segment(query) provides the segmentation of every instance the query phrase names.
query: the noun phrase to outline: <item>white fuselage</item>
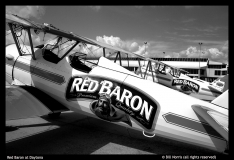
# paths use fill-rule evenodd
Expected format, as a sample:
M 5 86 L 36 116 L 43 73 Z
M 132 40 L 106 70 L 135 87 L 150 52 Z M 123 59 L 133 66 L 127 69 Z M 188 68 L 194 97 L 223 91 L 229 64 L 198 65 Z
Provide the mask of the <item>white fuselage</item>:
M 211 101 L 217 97 L 222 93 L 222 91 L 214 85 L 212 85 L 208 82 L 200 80 L 193 79 L 181 73 L 180 75 L 181 76 L 177 78 L 172 76 L 169 72 L 165 72 L 165 74 L 163 74 L 159 72 L 157 72 L 157 75 L 155 71 L 153 74 L 154 78 L 153 80 L 152 73 L 148 71 L 147 72 L 145 79 L 156 82 L 171 88 L 187 94 L 189 94 L 181 90 L 181 85 L 173 85 L 173 81 L 178 80 L 176 79 L 185 81 L 186 80 L 190 82 L 191 82 L 197 86 L 197 91 L 195 92 L 189 93 L 190 96 L 207 101 Z M 145 68 L 143 67 L 142 66 L 143 73 L 145 72 Z
M 138 116 L 146 119 L 153 118 L 152 128 L 148 129 L 141 125 L 137 120 L 130 116 L 132 127 L 122 122 L 112 122 L 141 132 L 144 131 L 152 135 L 156 135 L 192 144 L 201 146 L 222 152 L 226 149 L 226 142 L 222 137 L 217 134 L 212 134 L 213 129 L 206 122 L 202 121 L 192 108 L 193 105 L 201 105 L 215 110 L 223 114 L 228 115 L 228 110 L 204 101 L 200 100 L 154 82 L 145 80 L 116 64 L 111 62 L 105 58 L 101 57 L 97 66 L 95 67 L 88 73 L 80 71 L 71 67 L 66 57 L 56 64 L 47 61 L 42 57 L 40 49 L 36 50 L 36 60 L 32 60 L 30 55 L 17 57 L 17 50 L 15 45 L 11 45 L 6 48 L 6 54 L 12 54 L 18 60 L 15 64 L 7 60 L 6 69 L 6 74 L 10 80 L 13 72 L 13 75 L 15 84 L 20 83 L 33 86 L 45 92 L 73 111 L 85 114 L 93 117 L 98 118 L 90 109 L 90 103 L 92 103 L 92 99 L 82 99 L 70 100 L 66 98 L 66 95 L 69 91 L 68 84 L 71 80 L 72 77 L 94 77 L 103 80 L 103 83 L 98 83 L 102 91 L 110 94 L 110 92 L 116 96 L 119 100 L 126 104 L 131 110 L 141 112 Z M 82 90 L 84 93 L 88 91 L 90 83 L 86 82 L 78 83 L 78 80 L 75 85 L 76 91 Z M 157 106 L 155 115 L 151 115 L 151 110 L 150 102 L 147 101 L 145 97 L 153 102 Z M 109 84 L 117 84 L 115 88 L 111 88 L 109 85 L 104 86 L 104 81 Z M 117 87 L 121 88 L 121 92 L 113 91 Z M 202 92 L 201 88 L 205 88 L 206 85 L 200 84 L 200 92 Z M 134 101 L 138 99 L 138 103 Z M 207 128 L 211 130 L 209 132 Z M 137 93 L 142 93 L 138 95 Z

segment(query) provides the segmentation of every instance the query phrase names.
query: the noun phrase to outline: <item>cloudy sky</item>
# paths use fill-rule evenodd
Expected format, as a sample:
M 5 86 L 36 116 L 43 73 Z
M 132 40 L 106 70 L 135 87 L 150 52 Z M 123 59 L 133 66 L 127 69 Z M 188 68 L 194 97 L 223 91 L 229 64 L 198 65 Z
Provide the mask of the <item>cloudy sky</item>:
M 92 39 L 110 44 L 132 52 L 151 57 L 200 57 L 206 57 L 214 61 L 228 63 L 228 28 L 228 6 L 6 6 L 6 12 L 13 13 L 40 23 L 49 23 L 57 27 Z M 144 42 L 148 42 L 145 46 Z M 198 43 L 202 43 L 201 47 Z

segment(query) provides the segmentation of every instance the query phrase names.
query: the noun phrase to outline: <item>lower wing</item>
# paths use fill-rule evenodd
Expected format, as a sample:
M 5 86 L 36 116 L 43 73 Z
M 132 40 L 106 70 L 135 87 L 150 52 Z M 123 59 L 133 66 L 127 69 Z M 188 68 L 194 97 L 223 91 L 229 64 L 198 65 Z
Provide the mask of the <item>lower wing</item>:
M 45 115 L 50 113 L 54 113 L 63 111 L 67 111 L 68 109 L 51 97 L 45 93 L 36 88 L 29 86 L 14 86 L 8 85 L 10 86 L 6 86 L 6 120 L 25 118 L 26 118 Z

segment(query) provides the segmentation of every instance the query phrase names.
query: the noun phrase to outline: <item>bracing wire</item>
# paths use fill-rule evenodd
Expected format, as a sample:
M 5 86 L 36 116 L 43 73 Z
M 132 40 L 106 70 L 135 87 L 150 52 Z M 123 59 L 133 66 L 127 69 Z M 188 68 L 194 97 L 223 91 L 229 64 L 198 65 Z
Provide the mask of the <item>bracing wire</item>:
M 25 30 L 24 35 L 24 40 L 21 39 L 21 35 L 19 38 L 20 38 L 21 41 L 23 45 L 23 47 L 22 49 L 21 47 L 20 49 L 22 53 L 27 53 L 23 51 L 23 49 L 24 48 L 26 48 L 26 49 L 28 52 L 29 54 L 30 52 L 26 46 L 25 44 L 26 32 Z M 21 34 L 22 36 L 22 31 L 21 29 Z
M 97 57 L 93 52 L 101 48 L 101 47 L 98 48 L 92 51 L 89 49 L 85 43 L 81 43 L 87 48 L 85 49 L 88 49 L 93 56 L 94 54 L 94 57 Z
M 71 43 L 65 47 L 59 50 L 59 52 L 67 48 L 68 47 L 72 46 L 76 43 L 74 42 L 75 43 Z M 65 42 L 61 44 L 60 43 L 60 47 L 62 44 L 64 44 L 69 41 L 69 40 Z

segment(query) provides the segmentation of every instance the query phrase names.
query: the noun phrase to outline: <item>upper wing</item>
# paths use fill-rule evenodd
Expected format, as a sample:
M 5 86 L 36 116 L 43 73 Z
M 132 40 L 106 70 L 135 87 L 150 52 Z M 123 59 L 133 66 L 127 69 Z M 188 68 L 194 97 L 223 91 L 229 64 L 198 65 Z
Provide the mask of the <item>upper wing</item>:
M 29 86 L 6 86 L 6 120 L 25 118 L 26 118 L 45 115 L 52 112 L 56 112 L 67 111 L 68 109 L 49 96 L 43 92 L 33 87 Z
M 164 65 L 169 66 L 169 65 L 166 64 L 141 55 L 131 52 L 127 51 L 117 47 L 109 45 L 105 43 L 100 42 L 89 38 L 74 34 L 75 33 L 64 31 L 53 26 L 54 25 L 46 24 L 47 23 L 41 24 L 37 23 L 25 18 L 20 17 L 16 15 L 6 13 L 6 22 L 9 23 L 14 23 L 22 25 L 26 27 L 30 27 L 31 28 L 36 29 L 49 33 L 57 35 L 68 38 L 74 40 L 83 42 L 89 44 L 104 48 L 110 49 L 116 51 L 117 51 L 128 54 L 135 57 L 138 57 L 147 61 L 152 61 L 152 62 L 164 64 Z M 176 68 L 177 67 L 172 67 L 174 68 Z M 171 67 L 173 66 L 170 66 Z
M 37 23 L 25 18 L 23 18 L 19 16 L 11 14 L 6 13 L 6 23 L 12 23 L 17 24 L 34 29 L 40 30 L 44 32 L 53 34 L 57 35 L 70 39 L 78 41 L 81 41 L 90 44 L 95 45 L 97 44 L 93 44 L 93 42 L 86 38 L 81 36 L 78 36 L 74 34 L 71 32 L 64 31 L 53 26 L 54 25 L 48 24 L 47 23 L 41 24 Z
M 150 61 L 156 64 L 162 64 L 169 67 L 179 70 L 183 72 L 188 72 L 179 68 L 173 67 L 161 62 L 144 56 L 131 52 L 127 51 L 117 47 L 109 45 L 105 43 L 100 42 L 95 40 L 78 35 L 75 34 L 71 32 L 64 31 L 53 26 L 54 25 L 43 23 L 45 24 L 40 24 L 32 21 L 28 19 L 20 17 L 16 15 L 6 13 L 6 22 L 9 23 L 14 23 L 22 25 L 26 27 L 29 27 L 34 29 L 41 30 L 41 31 L 57 35 L 74 40 L 81 42 L 82 42 L 96 46 L 109 49 L 127 54 L 133 57 L 137 57 L 146 61 Z
M 228 101 L 229 103 L 228 96 L 229 90 L 226 90 L 225 92 L 213 100 L 211 103 L 221 106 L 228 109 Z
M 28 22 L 20 17 L 19 17 L 15 15 L 6 13 L 6 23 L 16 23 L 29 27 L 33 27 L 33 24 L 29 22 Z
M 206 122 L 212 126 L 220 135 L 228 141 L 228 115 L 226 115 L 217 111 L 211 109 L 203 106 L 198 105 L 194 105 L 193 107 L 192 105 L 193 110 L 199 115 L 206 120 Z

